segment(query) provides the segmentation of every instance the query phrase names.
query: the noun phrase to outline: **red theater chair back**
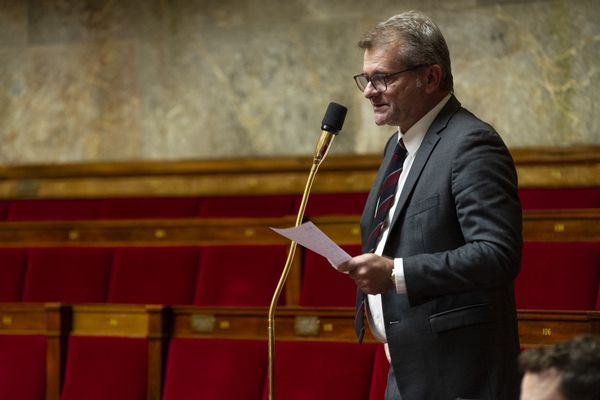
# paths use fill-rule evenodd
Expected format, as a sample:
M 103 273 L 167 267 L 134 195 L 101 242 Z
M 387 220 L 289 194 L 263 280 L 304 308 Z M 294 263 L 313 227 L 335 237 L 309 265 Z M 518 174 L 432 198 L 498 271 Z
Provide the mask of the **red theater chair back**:
M 108 287 L 112 258 L 112 250 L 104 248 L 55 247 L 57 248 L 38 248 L 30 249 L 29 254 L 28 266 L 25 281 L 23 300 L 27 302 L 47 302 L 82 303 L 105 302 L 107 297 Z
M 267 341 L 247 340 L 196 339 L 174 338 L 170 345 L 167 365 L 163 400 L 178 400 L 182 399 L 191 400 L 217 399 L 222 400 L 260 400 L 262 397 L 264 381 L 267 371 Z
M 94 220 L 100 218 L 102 204 L 102 200 L 92 199 L 41 199 L 30 200 L 27 199 L 23 200 L 14 200 L 9 203 L 6 220 L 13 221 L 47 221 L 70 220 Z
M 198 267 L 200 249 L 193 247 L 133 247 L 131 248 L 120 248 L 115 251 L 108 301 L 112 303 L 137 304 L 155 304 L 178 305 L 191 304 Z
M 354 307 L 355 303 L 356 290 L 356 286 L 353 280 L 348 276 L 335 270 L 331 265 L 327 259 L 309 250 L 305 250 L 304 254 L 302 284 L 300 298 L 300 305 L 310 307 Z M 360 255 L 361 249 L 359 245 L 342 246 L 346 252 L 352 256 Z
M 139 338 L 75 336 L 70 336 L 69 343 L 66 374 L 61 400 L 100 400 L 113 399 L 146 400 L 148 376 L 148 340 Z
M 25 276 L 27 264 L 27 250 L 18 248 L 0 248 L 0 302 L 18 302 L 22 300 L 22 292 Z
M 292 214 L 296 196 L 292 195 L 271 195 L 253 196 L 250 195 L 246 196 L 223 196 L 207 197 L 202 199 L 199 206 L 198 215 L 202 217 L 218 217 L 222 218 L 249 217 L 257 218 L 261 217 L 280 217 Z
M 0 335 L 0 399 L 15 400 L 31 400 L 44 399 L 46 394 L 46 359 L 47 341 L 45 336 L 31 335 Z
M 586 310 L 593 310 L 596 302 L 600 277 L 600 248 L 597 243 L 589 242 L 524 242 L 523 253 L 520 272 L 515 283 L 515 295 L 517 308 L 524 309 Z
M 287 400 L 328 400 L 332 399 L 359 400 L 369 399 L 371 387 L 375 350 L 375 346 L 370 344 L 359 345 L 355 343 L 293 341 L 276 342 L 275 351 L 275 397 Z M 262 400 L 268 400 L 267 387 Z
M 285 246 L 258 245 L 254 246 L 214 246 L 202 248 L 200 268 L 197 281 L 194 304 L 204 306 L 268 306 L 286 260 L 287 250 Z

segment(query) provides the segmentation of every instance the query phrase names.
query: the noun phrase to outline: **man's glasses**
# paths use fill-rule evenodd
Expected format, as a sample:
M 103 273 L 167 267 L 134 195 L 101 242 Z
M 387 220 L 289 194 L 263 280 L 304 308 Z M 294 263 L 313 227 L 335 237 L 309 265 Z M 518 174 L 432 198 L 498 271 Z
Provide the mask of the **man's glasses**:
M 392 77 L 399 75 L 403 73 L 417 69 L 429 65 L 427 64 L 420 64 L 410 68 L 400 71 L 387 74 L 375 74 L 371 76 L 364 74 L 358 74 L 353 77 L 360 91 L 364 91 L 369 83 L 369 81 L 377 92 L 382 93 L 387 90 L 387 80 Z

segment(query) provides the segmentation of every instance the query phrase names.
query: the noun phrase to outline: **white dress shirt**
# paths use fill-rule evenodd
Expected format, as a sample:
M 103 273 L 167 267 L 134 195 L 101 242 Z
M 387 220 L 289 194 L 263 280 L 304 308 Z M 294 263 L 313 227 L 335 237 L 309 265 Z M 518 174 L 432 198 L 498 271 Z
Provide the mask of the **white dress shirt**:
M 399 129 L 399 138 L 401 138 L 407 151 L 407 155 L 404 161 L 402 170 L 397 187 L 394 202 L 388 213 L 387 220 L 374 254 L 378 255 L 382 255 L 388 236 L 391 219 L 394 214 L 403 187 L 410 170 L 416 154 L 427 131 L 432 123 L 451 96 L 450 93 L 410 128 L 405 134 Z M 375 338 L 383 343 L 387 343 L 381 299 L 381 295 L 367 295 L 368 308 L 367 317 L 371 331 Z M 406 293 L 406 288 L 404 276 L 403 261 L 401 257 L 394 259 L 394 271 L 396 290 L 398 294 Z M 389 352 L 386 345 L 386 351 L 389 361 Z

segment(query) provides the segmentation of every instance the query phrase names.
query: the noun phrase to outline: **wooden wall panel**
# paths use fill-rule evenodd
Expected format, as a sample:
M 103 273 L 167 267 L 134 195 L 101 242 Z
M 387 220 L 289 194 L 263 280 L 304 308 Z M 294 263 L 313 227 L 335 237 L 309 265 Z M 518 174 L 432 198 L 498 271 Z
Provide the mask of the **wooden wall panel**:
M 0 167 L 0 198 L 88 198 L 142 196 L 197 196 L 288 193 L 302 193 L 313 158 L 303 157 L 282 158 L 248 159 L 201 161 L 132 162 L 11 166 Z M 583 147 L 516 149 L 511 150 L 516 164 L 521 187 L 581 187 L 600 186 L 600 146 Z M 365 192 L 369 190 L 380 161 L 380 155 L 356 155 L 352 156 L 331 156 L 323 162 L 313 187 L 313 192 Z

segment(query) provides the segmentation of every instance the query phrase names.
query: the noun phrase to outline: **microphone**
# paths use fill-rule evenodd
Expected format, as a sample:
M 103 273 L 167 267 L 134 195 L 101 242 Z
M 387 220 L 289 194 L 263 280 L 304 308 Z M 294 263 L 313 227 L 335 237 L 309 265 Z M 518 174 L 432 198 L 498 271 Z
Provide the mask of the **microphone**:
M 347 112 L 347 108 L 344 106 L 334 102 L 330 102 L 327 108 L 321 124 L 322 133 L 316 147 L 313 164 L 320 164 L 326 156 L 335 136 L 340 132 L 343 126 Z
M 347 112 L 347 108 L 334 102 L 330 102 L 323 118 L 321 126 L 322 132 L 316 147 L 313 163 L 308 179 L 305 186 L 296 221 L 296 226 L 300 225 L 304 217 L 304 214 L 311 188 L 320 164 L 326 156 L 332 142 L 334 138 L 342 128 L 345 118 Z M 275 338 L 275 311 L 279 298 L 292 265 L 297 244 L 294 240 L 290 245 L 286 262 L 283 271 L 271 300 L 268 316 L 268 400 L 274 400 L 274 380 L 275 370 L 274 366 Z

